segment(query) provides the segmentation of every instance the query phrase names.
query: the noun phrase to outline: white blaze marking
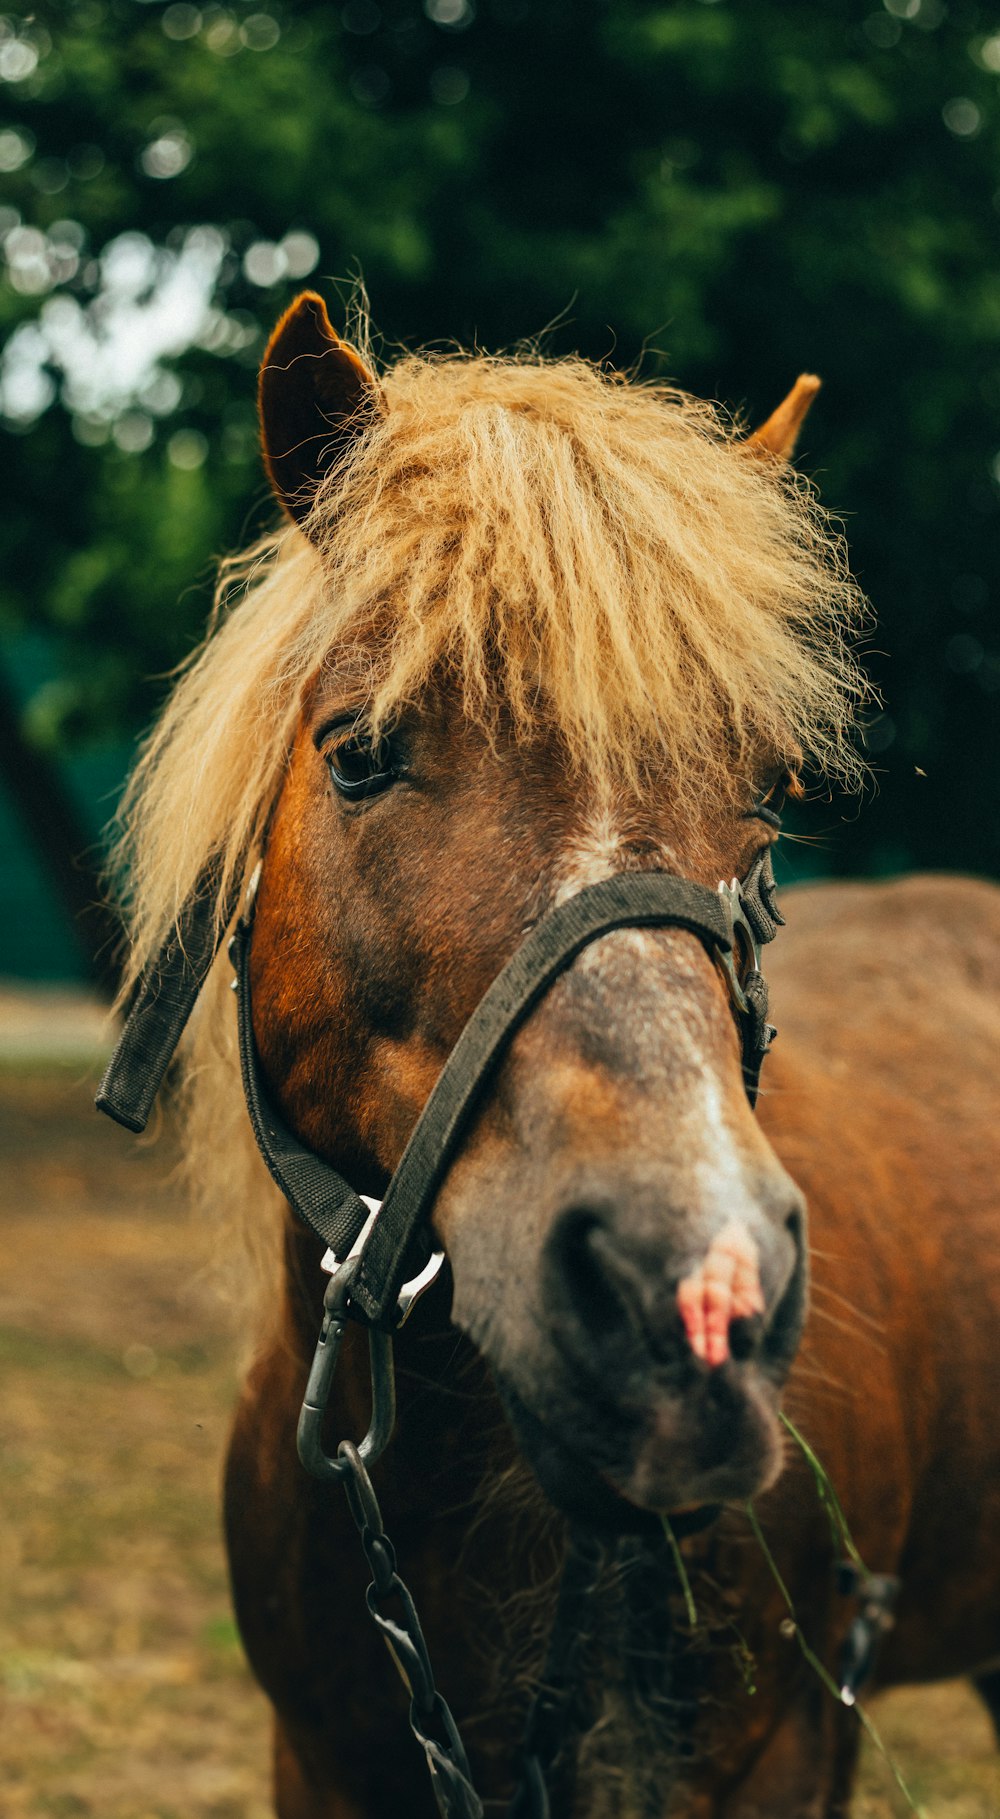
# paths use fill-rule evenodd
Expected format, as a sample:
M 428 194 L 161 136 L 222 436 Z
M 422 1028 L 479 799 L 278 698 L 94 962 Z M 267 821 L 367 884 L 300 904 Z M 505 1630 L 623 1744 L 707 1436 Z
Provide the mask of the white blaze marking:
M 559 869 L 559 880 L 553 900 L 555 906 L 561 905 L 582 890 L 620 872 L 621 835 L 606 810 L 592 816 L 581 837 L 566 855 Z
M 706 1011 L 694 992 L 670 1007 L 671 1046 L 682 1062 L 675 1076 L 672 1122 L 675 1153 L 686 1153 L 691 1204 L 737 1207 L 748 1205 L 745 1166 L 729 1124 L 717 1070 L 705 1055 Z M 713 1367 L 729 1357 L 730 1321 L 764 1312 L 757 1247 L 746 1224 L 733 1215 L 718 1234 L 701 1264 L 679 1285 L 677 1301 L 689 1343 L 696 1356 Z M 562 904 L 582 889 L 625 871 L 622 861 L 625 840 L 609 812 L 595 813 L 560 865 L 553 903 Z M 677 930 L 662 930 L 658 940 L 646 931 L 624 928 L 587 947 L 575 963 L 582 970 L 611 973 L 616 959 L 630 949 L 644 959 L 653 959 L 667 935 L 680 977 L 696 978 L 688 937 Z M 646 996 L 645 1002 L 630 997 L 632 1020 L 659 1021 L 660 1011 Z M 664 868 L 675 873 L 681 869 L 674 851 L 658 844 L 655 857 Z
M 609 810 L 599 810 L 591 815 L 581 835 L 563 858 L 557 874 L 558 879 L 552 901 L 554 906 L 560 906 L 581 891 L 606 879 L 625 873 L 629 868 L 623 863 L 626 841 Z M 601 967 L 608 951 L 606 942 L 611 939 L 618 944 L 618 951 L 628 946 L 643 957 L 652 951 L 648 935 L 639 930 L 625 928 L 586 948 L 576 963 L 581 970 L 596 971 Z M 676 869 L 676 855 L 667 847 L 657 842 L 655 857 L 665 869 Z

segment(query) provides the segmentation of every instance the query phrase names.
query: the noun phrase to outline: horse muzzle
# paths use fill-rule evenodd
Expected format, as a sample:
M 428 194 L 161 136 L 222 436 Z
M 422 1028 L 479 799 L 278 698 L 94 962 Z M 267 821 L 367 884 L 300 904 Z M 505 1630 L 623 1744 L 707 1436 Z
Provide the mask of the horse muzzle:
M 500 1372 L 502 1392 L 522 1449 L 550 1499 L 578 1521 L 619 1530 L 646 1526 L 651 1515 L 753 1497 L 774 1481 L 782 1465 L 778 1397 L 800 1337 L 806 1298 L 804 1207 L 788 1178 L 784 1219 L 751 1214 L 719 1219 L 700 1244 L 665 1245 L 662 1233 L 685 1222 L 662 1218 L 658 1243 L 627 1234 L 612 1202 L 593 1196 L 566 1205 L 550 1226 L 543 1262 L 541 1296 L 548 1359 L 532 1358 L 530 1373 Z

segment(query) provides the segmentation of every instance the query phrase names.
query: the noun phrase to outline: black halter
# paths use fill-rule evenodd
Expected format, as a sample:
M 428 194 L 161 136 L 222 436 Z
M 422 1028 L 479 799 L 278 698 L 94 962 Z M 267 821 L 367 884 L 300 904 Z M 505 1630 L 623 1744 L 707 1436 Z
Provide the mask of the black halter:
M 513 1036 L 556 979 L 588 944 L 622 927 L 678 927 L 697 935 L 724 972 L 741 1036 L 744 1080 L 751 1106 L 756 1100 L 761 1065 L 774 1032 L 767 1020 L 767 988 L 758 964 L 760 945 L 772 939 L 782 919 L 776 908 L 769 848 L 764 849 L 743 882 L 711 888 L 661 872 L 623 873 L 583 890 L 539 919 L 484 995 L 452 1050 L 413 1131 L 364 1244 L 351 1286 L 351 1312 L 372 1326 L 394 1326 L 399 1286 L 421 1247 L 427 1256 L 427 1228 L 433 1201 L 475 1103 L 485 1089 Z M 96 1098 L 98 1108 L 134 1132 L 142 1129 L 218 948 L 214 894 L 208 882 L 195 893 L 142 980 Z M 254 1042 L 249 967 L 256 874 L 229 946 L 236 973 L 241 1069 L 250 1119 L 263 1160 L 296 1213 L 341 1261 L 348 1256 L 370 1219 L 370 1209 L 336 1169 L 299 1141 L 269 1100 Z

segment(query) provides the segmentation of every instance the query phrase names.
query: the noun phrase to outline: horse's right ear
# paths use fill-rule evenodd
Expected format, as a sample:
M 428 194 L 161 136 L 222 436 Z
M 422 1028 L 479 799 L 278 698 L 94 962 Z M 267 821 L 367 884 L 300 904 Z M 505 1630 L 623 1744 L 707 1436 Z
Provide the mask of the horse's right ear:
M 323 478 L 342 461 L 356 436 L 382 411 L 378 384 L 360 356 L 334 332 L 322 297 L 309 291 L 302 293 L 280 319 L 269 340 L 260 371 L 258 399 L 264 461 L 272 486 L 285 511 L 299 524 L 305 522 Z
M 814 374 L 801 374 L 787 396 L 761 427 L 752 433 L 741 445 L 752 453 L 770 455 L 780 460 L 791 461 L 803 422 L 821 386 L 821 380 Z

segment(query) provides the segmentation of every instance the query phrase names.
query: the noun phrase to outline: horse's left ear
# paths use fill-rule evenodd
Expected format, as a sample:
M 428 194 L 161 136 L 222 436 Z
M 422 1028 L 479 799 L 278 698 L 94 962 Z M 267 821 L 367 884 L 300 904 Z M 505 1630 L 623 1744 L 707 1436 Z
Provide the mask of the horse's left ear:
M 790 459 L 794 452 L 803 422 L 821 385 L 820 378 L 811 374 L 801 374 L 788 395 L 761 427 L 751 434 L 744 446 L 756 452 L 768 453 L 780 459 Z
M 345 456 L 355 437 L 380 413 L 382 406 L 378 384 L 359 354 L 335 333 L 321 296 L 309 291 L 302 293 L 280 319 L 269 340 L 260 370 L 258 398 L 264 462 L 275 493 L 287 513 L 300 525 L 306 520 L 322 480 Z

